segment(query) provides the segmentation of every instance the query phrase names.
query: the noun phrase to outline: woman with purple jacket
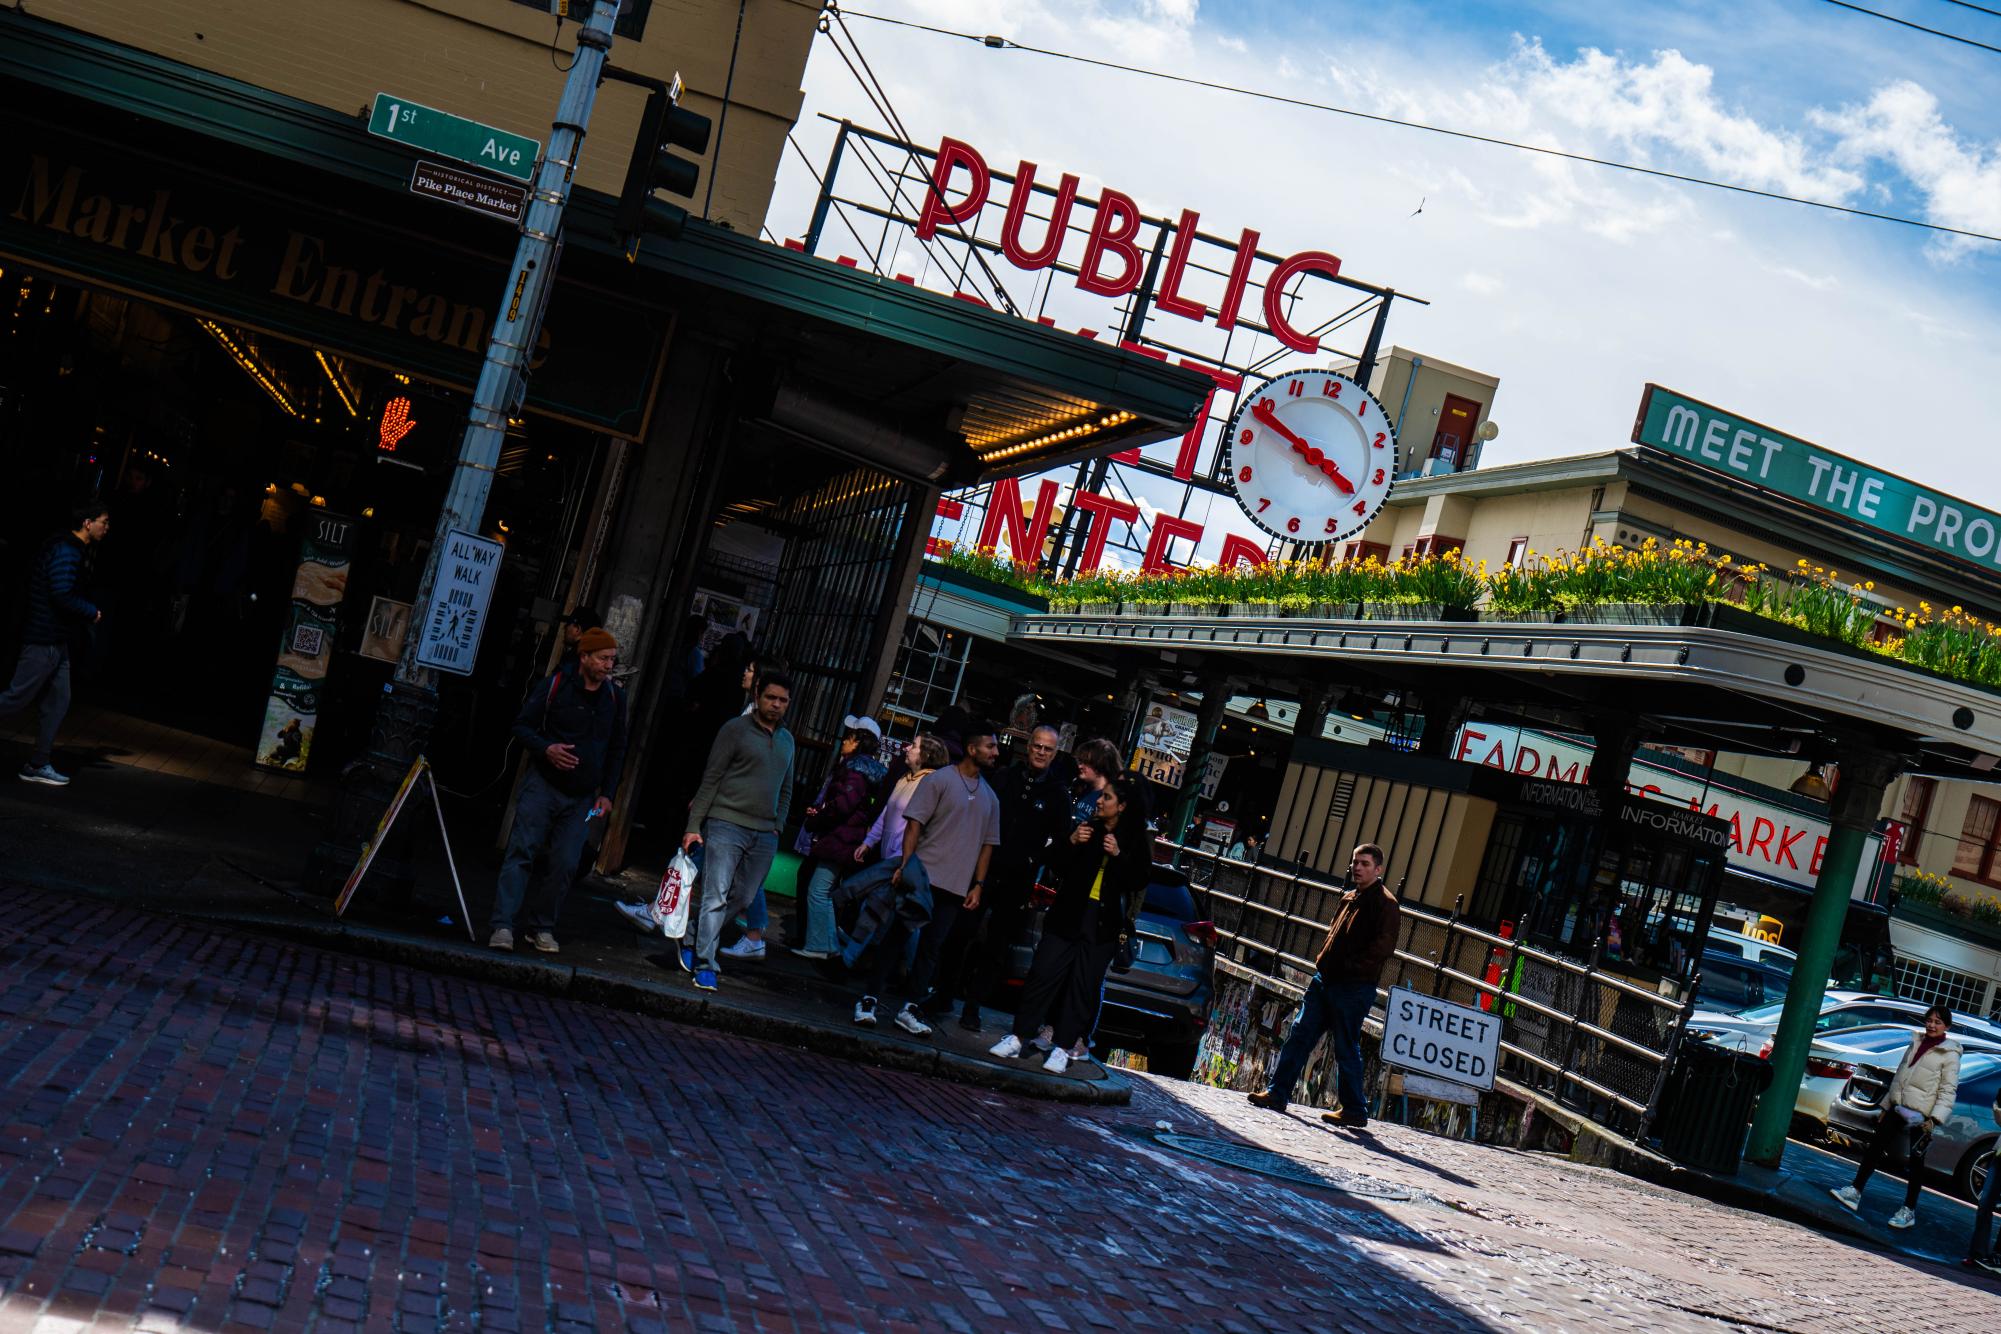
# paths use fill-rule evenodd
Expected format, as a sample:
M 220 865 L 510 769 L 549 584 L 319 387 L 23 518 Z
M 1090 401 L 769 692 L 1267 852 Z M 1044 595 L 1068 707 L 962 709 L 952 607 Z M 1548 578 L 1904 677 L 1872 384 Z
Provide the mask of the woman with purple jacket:
M 793 953 L 818 960 L 832 956 L 835 946 L 832 892 L 840 873 L 850 868 L 876 816 L 888 770 L 878 756 L 882 732 L 873 718 L 849 716 L 845 718 L 839 759 L 818 803 L 807 809 L 803 831 L 812 837 L 809 852 L 814 868 L 806 889 L 806 931 L 803 945 Z

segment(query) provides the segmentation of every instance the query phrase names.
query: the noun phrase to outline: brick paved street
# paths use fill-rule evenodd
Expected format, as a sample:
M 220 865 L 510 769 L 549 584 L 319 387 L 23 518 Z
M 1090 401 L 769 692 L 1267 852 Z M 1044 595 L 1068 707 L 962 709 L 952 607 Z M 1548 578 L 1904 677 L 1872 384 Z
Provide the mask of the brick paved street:
M 143 1329 L 1358 1329 L 1995 1329 L 2001 1288 L 1591 1169 L 1384 1128 L 1366 1138 L 1256 1111 L 1231 1094 L 1142 1078 L 1131 1108 L 1081 1111 L 858 1066 L 665 1022 L 329 954 L 98 903 L 9 888 L 0 907 L 0 1330 Z M 1351 1191 L 1256 1176 L 1153 1139 L 1160 1120 L 1182 1135 L 1277 1150 Z

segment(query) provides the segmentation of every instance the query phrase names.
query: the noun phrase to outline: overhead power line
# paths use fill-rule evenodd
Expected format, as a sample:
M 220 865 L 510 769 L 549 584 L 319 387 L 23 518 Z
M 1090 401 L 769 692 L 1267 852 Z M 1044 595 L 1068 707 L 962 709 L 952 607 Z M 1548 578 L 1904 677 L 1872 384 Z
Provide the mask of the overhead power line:
M 1920 32 L 1991 52 L 2001 55 L 2001 47 L 1924 25 L 1843 0 L 1823 0 L 1835 6 Z M 1968 8 L 1981 8 L 1969 4 Z M 1994 14 L 1994 10 L 1982 10 Z
M 844 8 L 843 15 L 974 42 L 992 49 L 1016 50 L 1110 70 L 1459 139 L 1681 183 L 1782 202 L 1976 240 L 2001 243 L 2001 236 L 1691 175 L 1363 111 L 1267 91 L 1019 43 L 1003 37 L 965 32 Z
M 2001 11 L 1990 7 L 1974 3 L 1969 0 L 1946 0 L 1946 2 L 1971 10 L 1996 17 L 2001 17 Z

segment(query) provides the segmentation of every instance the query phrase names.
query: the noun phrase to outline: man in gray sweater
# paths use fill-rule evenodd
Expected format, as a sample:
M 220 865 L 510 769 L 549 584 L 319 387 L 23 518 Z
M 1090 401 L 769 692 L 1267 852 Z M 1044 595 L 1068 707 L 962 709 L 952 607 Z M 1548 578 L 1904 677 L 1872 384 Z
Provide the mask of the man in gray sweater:
M 717 734 L 690 810 L 689 829 L 682 842 L 684 852 L 702 844 L 706 852 L 699 882 L 702 891 L 694 947 L 681 952 L 682 964 L 693 972 L 697 989 L 717 990 L 716 950 L 724 923 L 746 908 L 765 879 L 776 854 L 778 831 L 789 813 L 795 742 L 783 723 L 791 699 L 791 681 L 784 674 L 770 673 L 757 679 L 751 711 L 727 722 Z

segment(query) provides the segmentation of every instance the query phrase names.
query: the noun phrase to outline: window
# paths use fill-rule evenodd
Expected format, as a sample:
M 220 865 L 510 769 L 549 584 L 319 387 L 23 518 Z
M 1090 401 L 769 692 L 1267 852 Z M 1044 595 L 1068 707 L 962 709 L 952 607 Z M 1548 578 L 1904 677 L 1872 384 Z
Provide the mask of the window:
M 890 682 L 886 692 L 883 713 L 890 737 L 901 740 L 918 733 L 958 698 L 973 638 L 964 632 L 948 630 L 913 617 L 907 621 Z
M 1936 788 L 1935 779 L 1913 775 L 1908 780 L 1899 819 L 1907 827 L 1899 849 L 1898 861 L 1905 865 L 1917 865 L 1919 861 L 1919 845 L 1925 833 L 1925 826 Z
M 616 37 L 631 40 L 641 40 L 651 0 L 624 0 L 613 31 Z M 594 0 L 567 0 L 567 4 L 558 4 L 548 0 L 515 0 L 513 2 L 550 14 L 566 11 L 563 16 L 569 21 L 581 24 L 587 19 Z
M 2001 833 L 2001 802 L 1975 795 L 1970 800 L 1966 817 L 1953 862 L 1953 873 L 1991 882 L 2001 867 L 1996 866 L 1996 836 Z
M 1981 1013 L 1987 983 L 1979 977 L 1961 973 L 1919 960 L 1899 956 L 1896 961 L 1896 988 L 1900 996 L 1926 1004 L 1944 1002 L 1956 1012 Z
M 1422 556 L 1432 555 L 1443 556 L 1455 551 L 1463 552 L 1465 545 L 1464 539 L 1440 534 L 1421 536 L 1413 546 L 1417 555 Z
M 1525 536 L 1511 538 L 1508 546 L 1505 564 L 1506 568 L 1520 569 L 1525 566 L 1529 548 L 1529 539 Z
M 1343 559 L 1356 562 L 1365 562 L 1371 558 L 1387 563 L 1389 550 L 1388 543 L 1361 541 L 1350 541 L 1345 545 Z

